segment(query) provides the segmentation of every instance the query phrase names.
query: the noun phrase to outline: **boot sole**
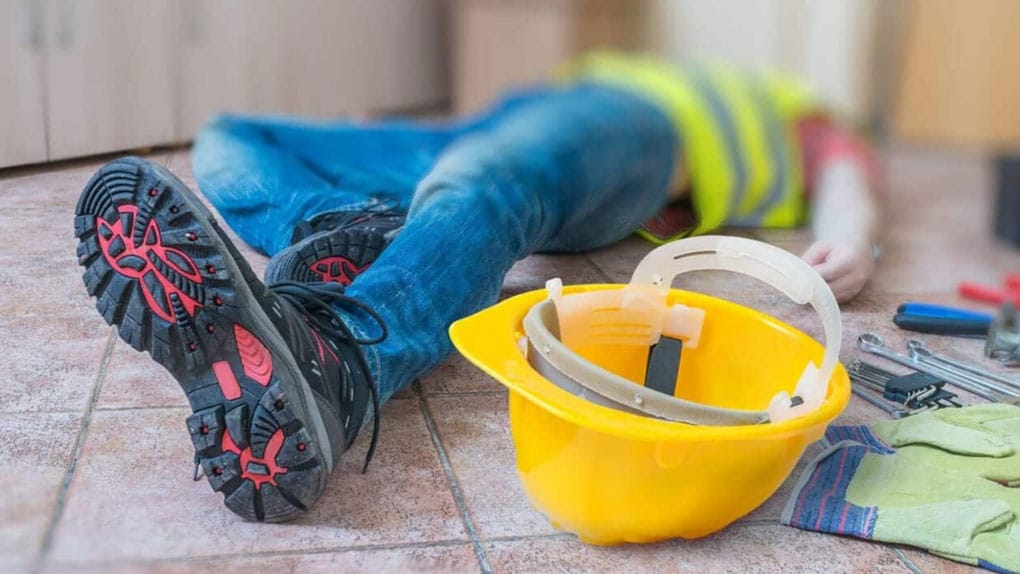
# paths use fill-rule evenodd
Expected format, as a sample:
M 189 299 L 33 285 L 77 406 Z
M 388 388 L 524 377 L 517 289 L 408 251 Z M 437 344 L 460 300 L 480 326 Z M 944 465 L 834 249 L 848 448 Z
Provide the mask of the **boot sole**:
M 305 283 L 320 282 L 337 282 L 347 287 L 378 258 L 388 243 L 383 234 L 375 231 L 353 230 L 330 230 L 307 237 L 288 249 L 289 253 L 281 254 L 271 269 L 267 269 L 266 280 L 270 283 L 281 280 L 291 280 Z
M 287 521 L 305 512 L 322 494 L 334 462 L 325 429 L 312 393 L 286 344 L 248 285 L 256 277 L 208 211 L 187 187 L 165 169 L 136 158 L 122 158 L 103 166 L 85 186 L 76 208 L 75 233 L 79 241 L 77 252 L 87 292 L 97 299 L 97 309 L 107 323 L 116 326 L 120 338 L 167 369 L 184 390 L 193 412 L 186 422 L 199 464 L 214 491 L 222 493 L 226 507 L 246 520 L 272 522 Z

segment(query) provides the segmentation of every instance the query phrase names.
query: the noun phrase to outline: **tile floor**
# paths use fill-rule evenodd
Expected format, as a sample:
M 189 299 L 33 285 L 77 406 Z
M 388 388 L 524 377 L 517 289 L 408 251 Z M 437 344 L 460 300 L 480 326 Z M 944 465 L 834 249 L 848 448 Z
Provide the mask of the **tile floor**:
M 229 513 L 205 482 L 190 481 L 192 453 L 183 425 L 187 405 L 172 379 L 146 357 L 132 351 L 100 320 L 83 288 L 75 261 L 71 211 L 80 188 L 104 158 L 0 173 L 0 482 L 0 571 L 83 572 L 132 571 L 426 571 L 565 572 L 642 571 L 741 572 L 961 572 L 971 569 L 917 551 L 798 531 L 777 523 L 789 484 L 750 516 L 703 540 L 608 548 L 589 547 L 554 529 L 528 503 L 518 483 L 507 419 L 507 392 L 456 356 L 387 405 L 379 450 L 367 475 L 358 473 L 359 452 L 347 456 L 321 502 L 303 520 L 283 526 L 246 524 Z M 845 309 L 844 361 L 855 357 L 854 338 L 866 329 L 878 332 L 897 345 L 907 338 L 890 324 L 891 311 L 905 298 L 957 303 L 953 287 L 961 279 L 995 282 L 1008 270 L 1020 270 L 1020 251 L 995 242 L 989 231 L 992 182 L 988 166 L 981 158 L 917 151 L 891 153 L 887 244 L 881 268 L 867 291 Z M 549 276 L 562 276 L 567 283 L 624 281 L 649 246 L 637 239 L 582 256 L 535 256 L 518 263 L 505 282 L 506 295 L 541 287 Z M 705 274 L 684 285 L 764 307 L 817 335 L 811 316 L 782 302 L 779 296 L 724 276 Z M 193 184 L 187 150 L 172 150 L 150 154 Z M 751 234 L 797 252 L 807 245 L 805 231 Z M 979 354 L 979 342 L 929 338 L 934 347 L 972 358 Z M 883 414 L 855 398 L 840 422 L 868 422 Z M 259 272 L 266 261 L 248 250 Z

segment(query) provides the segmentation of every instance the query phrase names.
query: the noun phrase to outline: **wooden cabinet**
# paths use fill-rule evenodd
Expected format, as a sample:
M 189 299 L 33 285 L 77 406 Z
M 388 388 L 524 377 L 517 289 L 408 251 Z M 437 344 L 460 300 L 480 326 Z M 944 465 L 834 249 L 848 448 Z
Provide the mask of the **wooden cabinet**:
M 42 75 L 43 47 L 41 6 L 29 2 L 1 1 L 0 6 L 0 167 L 42 161 L 47 157 Z
M 813 85 L 823 101 L 836 112 L 855 120 L 868 121 L 876 110 L 874 93 L 884 87 L 873 83 L 877 63 L 874 58 L 880 13 L 895 1 L 861 0 L 620 0 L 450 0 L 454 23 L 454 100 L 457 110 L 475 110 L 508 88 L 548 79 L 563 62 L 593 48 L 642 49 L 679 62 L 702 59 L 727 61 L 752 69 L 778 69 L 799 75 Z
M 437 104 L 445 99 L 440 0 L 394 0 L 383 2 L 364 0 L 307 0 L 282 4 L 276 0 L 229 0 L 213 2 L 202 0 L 182 0 L 183 30 L 179 92 L 180 139 L 189 139 L 209 115 L 220 111 L 241 112 L 283 112 L 315 116 L 332 116 L 383 112 Z
M 49 160 L 58 159 L 172 142 L 174 138 L 175 49 L 180 25 L 177 0 L 45 0 L 48 47 L 46 62 L 47 110 L 49 121 Z
M 275 98 L 271 70 L 280 63 L 272 56 L 275 45 L 273 23 L 267 11 L 268 0 L 220 0 L 213 2 L 198 0 L 181 0 L 181 38 L 178 61 L 181 79 L 175 87 L 178 123 L 175 139 L 183 141 L 193 136 L 208 116 L 219 111 L 249 112 L 268 111 L 278 107 L 279 100 Z
M 955 2 L 951 0 L 911 0 L 907 5 L 907 28 L 901 72 L 898 77 L 896 102 L 893 126 L 894 134 L 899 139 L 926 144 L 950 145 L 979 150 L 1016 150 L 1020 145 L 1020 122 L 1017 118 L 1017 108 L 1020 103 L 1020 77 L 1016 72 L 1016 59 L 1020 46 L 1020 3 L 1015 0 L 975 0 L 968 2 Z
M 378 1 L 362 1 L 352 3 L 360 5 L 360 17 L 364 23 L 363 36 L 365 48 L 353 53 L 359 58 L 372 63 L 374 70 L 367 91 L 367 107 L 369 111 L 405 110 L 411 108 L 445 103 L 448 91 L 446 73 L 446 47 L 444 43 L 444 0 Z M 357 78 L 357 70 L 351 70 L 336 81 L 350 82 L 352 76 Z
M 607 47 L 629 49 L 642 46 L 646 14 L 651 5 L 649 0 L 454 0 L 451 4 L 453 27 L 453 99 L 455 109 L 460 112 L 474 111 L 489 103 L 505 90 L 548 80 L 559 66 L 571 58 L 590 49 Z
M 0 167 L 189 141 L 208 117 L 218 112 L 291 114 L 326 117 L 373 114 L 439 105 L 446 100 L 441 0 L 144 0 L 0 0 L 0 107 Z

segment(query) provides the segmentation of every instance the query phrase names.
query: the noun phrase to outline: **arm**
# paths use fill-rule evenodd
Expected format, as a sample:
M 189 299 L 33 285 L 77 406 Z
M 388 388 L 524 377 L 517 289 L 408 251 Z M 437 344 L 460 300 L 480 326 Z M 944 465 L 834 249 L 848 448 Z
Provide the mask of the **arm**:
M 815 241 L 803 254 L 803 258 L 817 270 L 828 283 L 839 301 L 848 301 L 858 294 L 867 282 L 875 268 L 880 219 L 875 178 L 869 148 L 838 127 L 819 143 L 817 168 L 810 174 L 809 183 L 812 189 L 812 218 L 811 225 Z

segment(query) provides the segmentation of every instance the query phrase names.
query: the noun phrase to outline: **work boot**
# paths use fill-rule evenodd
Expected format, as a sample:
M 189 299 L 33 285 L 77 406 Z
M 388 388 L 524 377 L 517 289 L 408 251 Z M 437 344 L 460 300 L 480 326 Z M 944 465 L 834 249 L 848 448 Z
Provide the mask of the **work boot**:
M 385 325 L 375 340 L 358 340 L 333 309 L 338 305 L 357 306 L 378 319 L 377 315 L 332 286 L 289 283 L 267 288 L 256 276 L 198 198 L 165 168 L 130 156 L 104 165 L 85 186 L 76 208 L 75 233 L 80 242 L 77 251 L 85 285 L 107 323 L 117 326 L 119 336 L 138 351 L 146 351 L 174 376 L 186 394 L 193 412 L 185 421 L 195 449 L 195 477 L 203 473 L 214 490 L 223 494 L 227 508 L 248 520 L 275 522 L 292 519 L 307 510 L 322 494 L 330 473 L 354 440 L 372 404 L 375 422 L 366 464 L 374 451 L 378 429 L 378 395 L 359 346 L 384 339 Z
M 321 214 L 306 222 L 302 222 L 294 229 L 291 246 L 274 256 L 268 264 L 265 276 L 266 284 L 272 284 L 278 281 L 319 282 L 334 282 L 346 287 L 370 266 L 403 228 L 405 215 L 391 208 L 385 203 L 379 203 L 363 209 L 336 211 Z

